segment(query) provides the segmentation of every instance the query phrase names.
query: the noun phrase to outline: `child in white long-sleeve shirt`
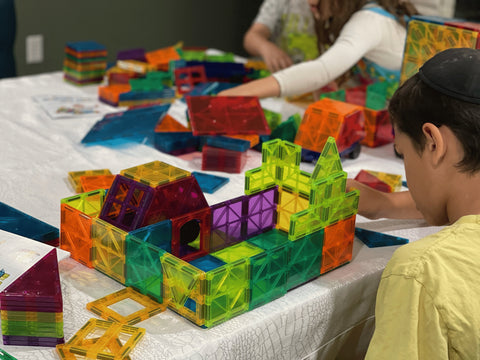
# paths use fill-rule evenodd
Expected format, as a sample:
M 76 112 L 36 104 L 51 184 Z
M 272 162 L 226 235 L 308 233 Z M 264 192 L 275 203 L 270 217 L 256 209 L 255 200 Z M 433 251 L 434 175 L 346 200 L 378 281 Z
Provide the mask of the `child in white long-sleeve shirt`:
M 348 71 L 362 59 L 369 69 L 368 73 L 380 79 L 394 81 L 399 75 L 403 54 L 404 45 L 406 36 L 405 17 L 416 13 L 416 9 L 409 1 L 389 0 L 381 0 L 374 2 L 363 0 L 308 0 L 311 9 L 316 20 L 317 35 L 321 50 L 325 50 L 318 58 L 300 63 L 277 72 L 271 76 L 261 79 L 221 92 L 220 96 L 257 96 L 262 98 L 276 96 L 293 96 L 317 90 L 328 84 Z

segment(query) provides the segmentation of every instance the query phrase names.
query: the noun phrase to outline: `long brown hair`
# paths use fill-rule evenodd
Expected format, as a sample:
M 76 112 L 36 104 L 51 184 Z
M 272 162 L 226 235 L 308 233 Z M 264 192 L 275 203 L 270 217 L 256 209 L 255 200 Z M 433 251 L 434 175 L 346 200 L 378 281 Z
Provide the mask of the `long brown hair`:
M 345 24 L 355 12 L 359 10 L 370 1 L 368 0 L 319 0 L 318 8 L 322 2 L 327 2 L 333 16 L 328 19 L 316 20 L 316 29 L 320 54 L 324 52 L 328 46 L 332 44 L 337 38 L 341 30 Z M 406 26 L 404 16 L 411 16 L 419 13 L 410 1 L 404 0 L 377 0 L 376 3 L 395 16 L 402 25 Z

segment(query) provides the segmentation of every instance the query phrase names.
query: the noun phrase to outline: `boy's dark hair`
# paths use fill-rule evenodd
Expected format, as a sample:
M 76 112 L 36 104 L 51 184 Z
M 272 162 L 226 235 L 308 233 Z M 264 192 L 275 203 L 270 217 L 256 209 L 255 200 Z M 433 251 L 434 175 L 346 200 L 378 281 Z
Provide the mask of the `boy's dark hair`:
M 457 165 L 461 171 L 474 173 L 480 170 L 480 98 L 471 97 L 468 101 L 464 101 L 465 97 L 473 94 L 471 89 L 465 90 L 461 88 L 463 84 L 455 83 L 460 72 L 469 74 L 470 67 L 453 65 L 450 61 L 444 62 L 441 67 L 433 68 L 438 74 L 434 80 L 441 79 L 444 83 L 435 86 L 439 91 L 426 84 L 434 76 L 422 70 L 407 80 L 395 93 L 389 103 L 389 110 L 392 123 L 402 132 L 409 136 L 416 150 L 420 152 L 424 149 L 426 139 L 422 131 L 423 123 L 431 123 L 438 127 L 447 126 L 454 134 L 463 146 L 464 152 L 464 157 Z M 444 53 L 443 57 L 457 54 L 463 50 L 467 53 L 480 50 L 462 49 L 457 49 L 448 53 Z M 442 55 L 438 59 L 433 58 L 423 66 L 428 70 L 435 66 Z M 480 69 L 480 56 L 472 63 Z M 475 76 L 476 69 L 470 75 Z M 480 88 L 480 84 L 476 85 Z

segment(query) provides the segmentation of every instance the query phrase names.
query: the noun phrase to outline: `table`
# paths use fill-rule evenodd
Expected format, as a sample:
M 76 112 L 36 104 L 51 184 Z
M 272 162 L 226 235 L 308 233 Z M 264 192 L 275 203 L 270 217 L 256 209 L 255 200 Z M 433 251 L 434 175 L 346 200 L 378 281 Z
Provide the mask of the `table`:
M 209 329 L 200 328 L 169 310 L 136 325 L 146 329 L 146 336 L 131 355 L 131 359 L 250 359 L 349 359 L 362 358 L 373 332 L 375 296 L 381 274 L 396 247 L 369 248 L 355 238 L 352 262 L 292 290 L 279 299 Z M 199 154 L 181 158 L 164 154 L 149 146 L 138 144 L 117 147 L 85 146 L 79 142 L 99 117 L 85 117 L 70 119 L 52 119 L 32 100 L 32 96 L 50 94 L 80 96 L 96 96 L 97 86 L 76 87 L 64 82 L 60 72 L 0 80 L 0 145 L 0 201 L 5 203 L 54 226 L 60 227 L 60 199 L 75 194 L 66 181 L 69 171 L 107 168 L 116 173 L 123 169 L 155 160 L 159 160 L 190 171 L 201 170 Z M 64 332 L 66 341 L 89 319 L 95 316 L 84 308 L 87 303 L 124 287 L 94 269 L 90 269 L 68 258 L 60 262 L 61 279 L 64 302 Z M 343 161 L 344 170 L 353 178 L 362 168 L 404 175 L 402 161 L 394 156 L 392 144 L 377 148 L 363 148 L 359 159 Z M 439 229 L 427 226 L 422 221 L 370 220 L 357 216 L 357 226 L 409 238 L 412 242 Z M 244 194 L 244 174 L 213 173 L 230 178 L 230 183 L 213 194 L 205 194 L 210 205 Z M 51 348 L 0 346 L 19 359 L 56 359 L 55 351 Z M 302 110 L 279 99 L 262 100 L 262 106 L 281 113 L 286 117 Z M 246 170 L 261 165 L 261 153 L 249 150 Z M 301 168 L 309 172 L 313 171 L 313 164 L 302 164 Z M 0 260 L 9 254 L 0 254 Z

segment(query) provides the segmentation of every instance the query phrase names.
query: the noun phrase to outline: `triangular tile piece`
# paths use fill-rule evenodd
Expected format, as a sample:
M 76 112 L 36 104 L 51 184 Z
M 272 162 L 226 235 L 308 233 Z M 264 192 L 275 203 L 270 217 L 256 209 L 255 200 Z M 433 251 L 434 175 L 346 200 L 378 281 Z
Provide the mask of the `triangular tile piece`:
M 157 123 L 157 124 L 154 130 L 156 132 L 190 132 L 191 130 L 186 127 L 176 120 L 171 116 L 167 113 L 163 118 L 163 120 Z
M 315 166 L 314 170 L 312 174 L 311 181 L 313 182 L 318 179 L 326 177 L 335 173 L 342 170 L 342 165 L 337 147 L 335 141 L 334 137 L 329 137 L 327 141 Z
M 63 312 L 63 305 L 56 249 L 53 249 L 23 274 L 0 294 L 1 309 L 9 310 L 9 305 L 13 305 L 17 308 L 21 307 L 25 307 L 25 311 L 34 311 Z

